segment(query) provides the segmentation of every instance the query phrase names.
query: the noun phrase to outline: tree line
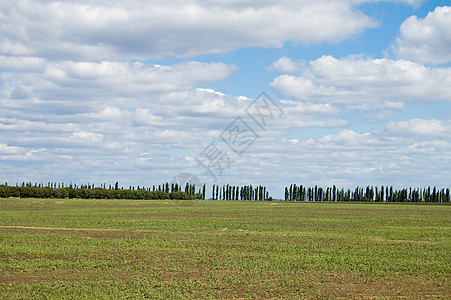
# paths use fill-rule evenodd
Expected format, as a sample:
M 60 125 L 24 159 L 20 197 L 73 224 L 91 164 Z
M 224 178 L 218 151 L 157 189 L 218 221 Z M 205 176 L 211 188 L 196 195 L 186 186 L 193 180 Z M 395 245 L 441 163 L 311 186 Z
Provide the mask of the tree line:
M 171 199 L 184 200 L 205 199 L 205 195 L 206 189 L 205 184 L 197 190 L 195 185 L 187 183 L 183 191 L 181 186 L 176 183 L 165 183 L 161 185 L 150 187 L 131 186 L 127 189 L 120 187 L 117 181 L 114 186 L 103 184 L 97 187 L 93 184 L 85 184 L 79 185 L 70 183 L 69 185 L 61 183 L 50 182 L 46 184 L 28 183 L 23 182 L 21 185 L 10 186 L 6 183 L 0 186 L 0 197 L 6 198 L 9 197 L 34 198 L 62 198 L 101 199 L 132 199 L 141 200 Z
M 206 184 L 199 187 L 189 183 L 182 186 L 177 183 L 168 182 L 150 187 L 139 186 L 119 187 L 118 181 L 113 185 L 100 184 L 98 187 L 91 183 L 78 185 L 52 182 L 36 184 L 22 182 L 24 183 L 10 186 L 6 183 L 0 186 L 0 197 L 43 198 L 70 198 L 93 199 L 130 199 L 143 200 L 172 199 L 183 200 L 206 199 Z M 284 189 L 284 201 L 298 201 L 321 202 L 325 201 L 342 202 L 415 202 L 438 203 L 451 203 L 449 187 L 440 189 L 436 187 L 394 189 L 393 187 L 376 186 L 358 187 L 354 189 L 340 189 L 335 186 L 323 188 L 316 185 L 312 187 L 293 184 Z M 213 183 L 211 198 L 213 200 L 273 201 L 273 198 L 269 196 L 269 192 L 266 187 L 261 185 L 255 186 L 250 185 L 238 186 L 226 184 L 221 186 Z
M 438 189 L 437 187 L 411 188 L 394 189 L 393 186 L 388 187 L 368 186 L 365 188 L 357 187 L 353 190 L 347 189 L 339 189 L 335 186 L 324 188 L 316 186 L 314 187 L 307 187 L 300 185 L 293 184 L 288 187 L 285 187 L 284 196 L 285 201 L 325 201 L 348 202 L 354 201 L 357 202 L 415 202 L 448 203 L 451 201 L 450 196 L 450 189 L 446 188 Z
M 254 187 L 251 185 L 239 186 L 235 186 L 227 184 L 221 187 L 214 184 L 212 188 L 212 200 L 242 200 L 263 201 L 272 200 L 272 197 L 269 197 L 269 193 L 266 187 L 261 185 Z

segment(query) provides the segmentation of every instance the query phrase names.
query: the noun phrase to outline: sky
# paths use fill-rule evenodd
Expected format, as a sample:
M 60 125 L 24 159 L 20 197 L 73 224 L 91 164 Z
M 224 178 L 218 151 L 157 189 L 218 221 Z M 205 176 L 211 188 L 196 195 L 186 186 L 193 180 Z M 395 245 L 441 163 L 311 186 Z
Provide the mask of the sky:
M 451 1 L 413 0 L 298 0 L 260 1 L 242 0 L 114 0 L 48 1 L 18 0 L 0 2 L 0 182 L 62 182 L 130 185 L 151 186 L 174 180 L 180 174 L 189 173 L 208 185 L 207 194 L 213 184 L 264 185 L 273 197 L 282 197 L 285 185 L 296 184 L 353 188 L 357 186 L 380 185 L 396 187 L 451 187 L 451 29 Z

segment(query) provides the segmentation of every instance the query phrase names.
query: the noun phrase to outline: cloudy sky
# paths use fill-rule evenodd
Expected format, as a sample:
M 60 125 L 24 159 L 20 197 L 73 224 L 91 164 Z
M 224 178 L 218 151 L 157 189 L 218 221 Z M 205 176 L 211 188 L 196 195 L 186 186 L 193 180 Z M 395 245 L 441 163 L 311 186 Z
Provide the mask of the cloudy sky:
M 374 185 L 450 187 L 451 183 L 451 33 L 451 2 L 427 0 L 278 0 L 172 0 L 114 0 L 48 1 L 18 0 L 0 2 L 0 181 L 12 184 L 23 181 L 42 182 L 55 181 L 98 184 L 119 182 L 121 186 L 161 184 L 184 172 L 193 173 L 209 186 L 213 184 L 265 184 L 273 196 L 282 197 L 284 186 L 292 184 L 350 187 Z

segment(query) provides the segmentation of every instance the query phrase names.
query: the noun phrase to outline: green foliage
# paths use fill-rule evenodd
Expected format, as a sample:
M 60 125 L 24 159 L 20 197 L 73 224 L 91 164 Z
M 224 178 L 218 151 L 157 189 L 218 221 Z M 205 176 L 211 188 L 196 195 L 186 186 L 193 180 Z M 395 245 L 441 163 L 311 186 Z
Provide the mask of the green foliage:
M 199 190 L 193 185 L 187 183 L 183 193 L 179 185 L 166 183 L 158 186 L 158 191 L 154 185 L 152 190 L 148 188 L 131 186 L 127 189 L 120 188 L 117 181 L 114 188 L 107 189 L 105 184 L 101 187 L 96 187 L 92 184 L 77 186 L 71 183 L 68 187 L 63 184 L 50 183 L 46 186 L 28 183 L 23 183 L 19 186 L 0 185 L 0 198 L 16 197 L 27 198 L 50 198 L 73 199 L 77 198 L 86 199 L 131 199 L 140 200 L 173 199 L 182 200 L 205 199 L 206 193 L 205 183 Z M 284 201 L 355 202 L 414 202 L 451 203 L 450 188 L 439 189 L 435 187 L 422 188 L 405 188 L 397 190 L 392 187 L 377 187 L 369 186 L 365 188 L 357 187 L 352 191 L 338 188 L 336 186 L 323 188 L 318 186 L 306 188 L 302 185 L 294 184 L 284 188 Z M 266 187 L 261 185 L 253 187 L 252 185 L 234 186 L 226 184 L 221 187 L 213 185 L 211 199 L 216 200 L 237 200 L 268 201 L 270 197 Z
M 435 187 L 422 188 L 404 188 L 396 191 L 393 187 L 388 188 L 383 186 L 378 190 L 378 187 L 368 186 L 364 189 L 357 186 L 354 191 L 341 189 L 342 190 L 337 189 L 335 185 L 332 187 L 323 188 L 317 186 L 307 189 L 307 194 L 305 187 L 294 184 L 289 187 L 285 187 L 285 201 L 317 201 L 360 202 L 423 202 L 446 203 L 451 203 L 450 190 L 449 188 L 439 190 Z
M 8 186 L 4 185 L 0 185 L 0 198 L 16 197 L 25 198 L 45 198 L 64 199 L 68 198 L 73 199 L 126 199 L 145 200 L 168 199 L 190 200 L 195 199 L 202 199 L 202 194 L 187 194 L 184 192 L 177 192 L 169 193 L 161 191 L 150 191 L 141 189 L 135 190 L 131 189 L 127 190 L 119 189 L 89 188 L 72 188 L 68 187 L 64 188 L 56 188 L 46 187 L 42 188 L 29 186 L 17 187 Z

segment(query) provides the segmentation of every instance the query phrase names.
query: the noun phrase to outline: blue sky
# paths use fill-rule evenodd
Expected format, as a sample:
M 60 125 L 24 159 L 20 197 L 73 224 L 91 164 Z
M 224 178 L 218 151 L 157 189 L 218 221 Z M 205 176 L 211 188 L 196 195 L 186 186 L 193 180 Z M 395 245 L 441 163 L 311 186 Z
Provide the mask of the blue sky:
M 179 173 L 192 173 L 208 184 L 265 184 L 273 196 L 281 198 L 284 186 L 294 184 L 349 187 L 360 185 L 427 186 L 449 187 L 451 160 L 451 2 L 416 0 L 379 1 L 350 0 L 292 1 L 209 0 L 171 1 L 66 1 L 43 2 L 28 0 L 0 4 L 0 119 L 0 182 L 46 182 L 50 181 L 130 184 L 150 186 L 168 181 Z M 262 128 L 245 112 L 266 105 L 284 113 L 269 116 Z M 238 116 L 243 123 L 233 132 L 228 130 Z M 264 91 L 274 102 L 264 98 L 251 102 Z M 232 150 L 241 142 L 239 154 Z

